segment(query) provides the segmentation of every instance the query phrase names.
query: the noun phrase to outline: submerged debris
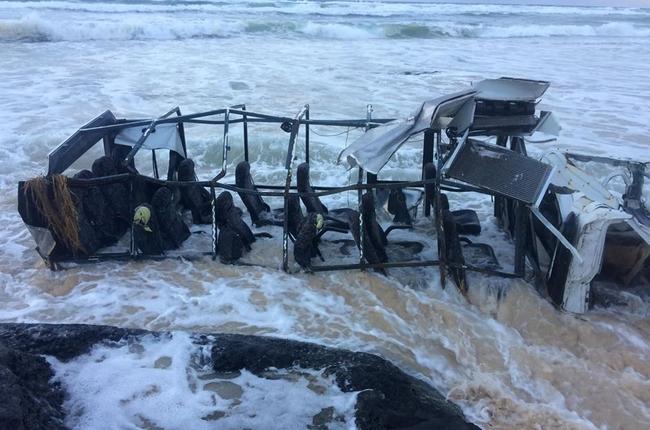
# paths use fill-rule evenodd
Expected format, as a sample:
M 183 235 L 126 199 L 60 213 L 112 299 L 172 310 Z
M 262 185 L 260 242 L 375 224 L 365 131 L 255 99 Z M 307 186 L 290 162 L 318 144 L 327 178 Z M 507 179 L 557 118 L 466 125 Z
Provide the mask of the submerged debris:
M 412 114 L 400 119 L 373 119 L 370 105 L 365 119 L 321 120 L 310 118 L 308 104 L 293 118 L 251 112 L 244 105 L 183 116 L 178 107 L 152 120 L 119 120 L 107 110 L 57 147 L 49 156 L 48 176 L 19 183 L 19 211 L 48 266 L 56 269 L 61 263 L 120 259 L 207 254 L 225 263 L 252 264 L 256 238 L 273 236 L 269 231 L 253 233 L 231 193 L 237 193 L 255 228 L 281 229 L 281 268 L 292 273 L 296 265 L 310 272 L 369 268 L 388 275 L 391 269 L 438 266 L 443 289 L 448 278 L 464 294 L 468 293 L 467 271 L 502 277 L 540 280 L 542 293 L 560 308 L 580 314 L 589 308 L 591 283 L 599 276 L 612 277 L 625 289 L 638 287 L 650 269 L 650 215 L 642 198 L 648 163 L 549 151 L 539 159 L 529 156 L 526 138 L 537 133 L 557 135 L 561 128 L 551 112 L 537 111 L 538 103 L 549 87 L 550 82 L 511 78 L 485 79 L 464 90 L 425 101 Z M 338 162 L 357 169 L 357 184 L 330 188 L 311 185 L 309 128 L 315 125 L 348 129 L 363 128 L 366 132 L 340 152 Z M 252 174 L 248 122 L 273 124 L 290 135 L 284 165 L 284 184 L 256 184 Z M 193 160 L 189 159 L 184 124 L 223 125 L 222 168 L 209 180 L 198 181 Z M 471 191 L 493 199 L 494 220 L 511 240 L 510 265 L 499 261 L 475 209 L 449 205 L 463 203 L 462 195 Z M 396 153 L 416 136 L 422 137 L 421 179 L 380 178 L 382 171 Z M 83 154 L 101 140 L 106 154 L 93 162 L 91 175 L 79 173 L 69 180 L 62 174 Z M 243 159 L 235 165 L 234 184 L 224 181 L 229 173 L 230 129 L 239 123 L 243 130 Z M 579 162 L 597 162 L 625 170 L 611 174 L 604 184 L 578 167 Z M 192 235 L 182 211 L 191 212 L 192 228 L 209 238 L 209 248 L 193 249 L 185 244 Z M 357 194 L 355 207 L 330 208 L 323 202 L 327 196 L 341 193 Z M 133 157 L 151 149 L 153 177 L 137 172 Z M 150 212 L 151 232 L 132 220 L 136 210 Z M 625 192 L 614 193 L 606 187 L 614 176 L 624 177 Z M 357 249 L 332 254 L 344 240 L 354 239 Z M 418 242 L 393 238 L 400 231 L 419 234 Z M 159 162 L 167 161 L 167 180 L 160 179 Z M 273 209 L 264 198 L 282 198 L 282 205 Z M 107 250 L 107 246 L 122 242 L 120 249 Z M 305 158 L 293 170 L 299 153 Z M 305 222 L 301 204 L 308 212 Z

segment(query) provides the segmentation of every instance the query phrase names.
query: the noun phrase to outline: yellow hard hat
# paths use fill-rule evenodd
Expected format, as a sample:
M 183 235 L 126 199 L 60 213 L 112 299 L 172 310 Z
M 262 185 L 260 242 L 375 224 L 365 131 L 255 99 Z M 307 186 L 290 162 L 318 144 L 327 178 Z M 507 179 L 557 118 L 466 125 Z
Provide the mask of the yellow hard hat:
M 151 217 L 151 213 L 149 208 L 145 206 L 138 206 L 135 210 L 133 218 L 133 223 L 142 226 L 144 230 L 148 232 L 152 232 L 151 228 L 148 225 Z
M 323 228 L 324 224 L 324 219 L 323 215 L 319 213 L 319 214 L 316 215 L 316 223 L 315 225 L 318 231 L 319 231 Z

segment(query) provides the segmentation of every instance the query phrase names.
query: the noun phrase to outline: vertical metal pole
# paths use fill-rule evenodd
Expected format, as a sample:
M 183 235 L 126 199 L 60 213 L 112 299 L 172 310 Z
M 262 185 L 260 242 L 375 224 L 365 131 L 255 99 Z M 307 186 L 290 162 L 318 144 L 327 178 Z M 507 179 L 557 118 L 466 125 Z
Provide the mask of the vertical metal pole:
M 629 164 L 628 168 L 632 176 L 632 180 L 631 184 L 627 186 L 623 197 L 624 199 L 624 206 L 633 209 L 640 209 L 641 205 L 640 205 L 643 194 L 643 189 L 645 178 L 645 164 L 639 163 Z
M 289 217 L 287 216 L 288 212 L 289 197 L 292 175 L 293 152 L 301 120 L 304 116 L 309 106 L 305 105 L 295 118 L 292 126 L 286 160 L 285 167 L 287 171 L 284 192 L 284 212 L 285 216 L 283 218 L 283 258 L 282 267 L 283 271 L 287 272 L 289 271 L 288 262 L 288 247 L 289 239 L 288 235 L 289 231 L 288 221 Z
M 441 142 L 441 131 L 436 131 L 435 148 L 435 156 L 437 164 L 436 175 L 436 179 L 434 184 L 435 212 L 435 219 L 437 235 L 438 253 L 441 287 L 445 290 L 446 284 L 447 257 L 446 254 L 446 242 L 443 219 L 442 199 L 440 189 L 442 165 Z
M 102 138 L 104 151 L 104 155 L 109 156 L 111 155 L 114 142 L 114 136 L 113 132 L 110 132 L 110 133 L 106 135 Z
M 364 234 L 363 209 L 362 202 L 363 194 L 363 190 L 359 189 L 358 192 L 358 202 L 359 224 L 359 263 L 362 264 L 364 263 Z M 373 107 L 370 103 L 366 107 L 366 118 L 367 122 L 366 124 L 365 131 L 368 131 L 370 128 L 370 123 L 372 119 Z M 358 178 L 357 185 L 363 185 L 363 178 L 364 170 L 359 165 L 358 170 Z
M 157 162 L 155 150 L 152 150 L 152 161 L 154 177 L 157 179 L 159 179 L 159 175 Z
M 179 165 L 183 158 L 187 158 L 186 142 L 183 122 L 181 121 L 176 124 L 177 131 L 179 135 L 181 142 L 183 150 L 183 154 L 179 154 L 174 151 L 170 150 L 168 151 L 169 155 L 169 163 L 168 167 L 167 180 L 175 180 L 177 171 L 178 163 Z M 180 108 L 176 107 L 176 112 L 177 116 L 181 116 Z
M 359 224 L 359 263 L 363 265 L 364 259 L 364 232 L 363 211 L 362 200 L 363 194 L 363 190 L 358 189 L 358 202 Z M 357 184 L 362 186 L 363 182 L 363 175 L 364 171 L 359 165 L 358 172 L 358 179 Z
M 246 162 L 249 162 L 249 151 L 248 132 L 248 128 L 247 115 L 243 113 L 243 129 L 244 151 L 244 158 Z M 246 111 L 246 107 L 244 104 L 242 107 L 242 111 Z
M 230 150 L 229 143 L 229 110 L 231 109 L 226 109 L 224 116 L 224 126 L 223 143 L 223 147 L 222 158 L 223 156 L 222 171 L 225 176 L 227 164 L 228 156 L 228 151 Z
M 423 149 L 422 172 L 422 180 L 426 179 L 425 178 L 424 166 L 428 163 L 433 162 L 434 144 L 434 139 L 435 133 L 431 130 L 426 130 L 424 133 Z M 433 203 L 425 192 L 425 203 L 424 214 L 426 217 L 430 216 L 430 208 Z
M 184 124 L 183 122 L 179 122 L 178 124 L 177 122 L 178 131 L 183 149 L 184 153 L 183 155 L 186 159 L 187 158 L 186 137 L 185 138 Z M 180 108 L 177 108 L 177 116 L 182 116 Z
M 307 123 L 305 127 L 305 160 L 308 164 L 309 163 L 309 159 L 310 139 L 310 127 L 308 123 Z M 308 120 L 310 119 L 310 109 L 308 104 L 307 103 L 306 108 L 305 119 Z
M 131 217 L 132 219 L 135 210 L 134 201 L 134 189 L 133 182 L 134 180 L 132 176 L 129 180 L 129 205 Z M 133 221 L 131 218 L 130 239 L 130 253 L 132 257 L 136 257 L 136 250 L 133 225 Z
M 527 156 L 528 155 L 523 137 L 517 136 L 513 136 L 510 140 L 510 149 L 514 151 L 522 154 Z
M 503 211 L 505 203 L 505 199 L 500 196 L 494 196 L 494 215 L 497 219 L 501 225 L 504 225 L 503 220 L 501 219 L 503 215 Z M 497 139 L 496 144 L 502 147 L 506 147 L 508 139 L 508 136 L 498 136 Z
M 212 213 L 212 249 L 211 247 L 212 255 L 212 261 L 216 260 L 217 255 L 218 251 L 217 244 L 217 233 L 216 210 L 216 199 L 214 186 L 210 185 L 210 192 L 212 200 L 211 205 Z

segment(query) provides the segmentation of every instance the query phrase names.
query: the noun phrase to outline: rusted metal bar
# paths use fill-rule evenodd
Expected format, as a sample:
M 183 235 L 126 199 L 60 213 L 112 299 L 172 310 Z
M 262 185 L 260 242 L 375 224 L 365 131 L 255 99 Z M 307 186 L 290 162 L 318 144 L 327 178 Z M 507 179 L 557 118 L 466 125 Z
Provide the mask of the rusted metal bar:
M 310 115 L 310 109 L 308 103 L 306 106 L 305 119 L 306 123 L 305 128 L 305 160 L 308 164 L 309 162 L 310 138 L 310 132 L 309 123 L 306 121 L 309 121 Z
M 296 116 L 293 122 L 290 137 L 285 166 L 287 172 L 286 175 L 284 194 L 284 212 L 285 216 L 283 218 L 283 258 L 282 267 L 283 271 L 288 272 L 288 244 L 289 240 L 288 219 L 288 209 L 290 188 L 292 177 L 293 152 L 300 125 L 300 121 L 304 116 L 308 108 L 306 104 Z
M 211 242 L 211 249 L 212 261 L 216 260 L 217 255 L 218 251 L 217 244 L 217 232 L 216 209 L 216 195 L 214 186 L 210 186 L 210 194 L 212 199 L 211 204 L 212 225 L 211 236 L 212 241 Z

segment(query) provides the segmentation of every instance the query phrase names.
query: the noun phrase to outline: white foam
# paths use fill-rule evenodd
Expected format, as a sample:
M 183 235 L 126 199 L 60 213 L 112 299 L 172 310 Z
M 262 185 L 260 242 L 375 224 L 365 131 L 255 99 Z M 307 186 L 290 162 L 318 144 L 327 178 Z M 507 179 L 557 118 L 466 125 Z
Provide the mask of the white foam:
M 202 38 L 240 37 L 252 35 L 276 34 L 285 37 L 307 36 L 313 38 L 335 39 L 406 38 L 412 39 L 433 38 L 484 38 L 561 37 L 650 37 L 650 27 L 637 20 L 612 19 L 604 23 L 599 20 L 577 24 L 557 22 L 551 17 L 524 24 L 507 20 L 505 24 L 494 25 L 497 20 L 488 19 L 477 22 L 464 16 L 457 17 L 444 15 L 445 19 L 423 19 L 419 11 L 414 17 L 408 16 L 374 21 L 369 18 L 360 19 L 344 16 L 338 21 L 324 20 L 322 16 L 284 14 L 285 10 L 281 8 L 282 14 L 247 14 L 243 11 L 226 9 L 215 14 L 187 13 L 181 19 L 172 12 L 152 10 L 142 12 L 125 10 L 120 12 L 119 20 L 94 12 L 58 12 L 54 14 L 37 8 L 26 12 L 19 9 L 18 16 L 0 17 L 0 42 L 45 42 L 101 40 L 172 40 Z M 296 12 L 297 5 L 288 9 Z
M 187 21 L 180 21 L 170 17 L 157 17 L 152 20 L 143 20 L 137 16 L 126 16 L 117 21 L 74 22 L 66 26 L 61 26 L 58 21 L 45 19 L 40 14 L 32 13 L 20 18 L 0 21 L 0 42 L 7 42 L 24 41 L 28 42 L 63 41 L 114 40 L 165 40 L 224 37 L 230 34 L 238 32 L 243 26 L 235 23 L 230 23 L 216 19 L 202 19 Z
M 109 2 L 42 1 L 36 2 L 4 1 L 2 7 L 15 9 L 46 10 L 58 10 L 80 12 L 113 13 L 136 12 L 211 12 L 215 13 L 230 12 L 244 13 L 252 11 L 262 13 L 280 12 L 293 15 L 354 16 L 388 17 L 418 14 L 437 15 L 466 15 L 471 16 L 494 15 L 534 15 L 581 16 L 645 16 L 650 14 L 647 9 L 635 8 L 597 7 L 584 7 L 482 4 L 472 4 L 412 2 L 344 1 L 319 2 L 307 1 L 278 1 L 274 2 L 250 0 L 245 2 L 229 1 L 198 1 L 192 0 L 170 1 L 157 1 L 130 3 L 125 1 Z
M 112 346 L 97 345 L 89 353 L 64 363 L 52 357 L 47 358 L 56 373 L 55 380 L 62 383 L 68 394 L 64 407 L 67 413 L 65 425 L 73 429 L 112 429 L 154 426 L 169 429 L 191 428 L 196 430 L 217 428 L 227 429 L 308 428 L 314 416 L 324 409 L 332 407 L 335 419 L 328 428 L 355 429 L 354 414 L 357 393 L 341 391 L 332 379 L 315 370 L 303 369 L 276 371 L 273 379 L 260 378 L 245 370 L 235 378 L 222 379 L 212 376 L 209 352 L 193 344 L 191 338 L 184 332 L 158 338 L 149 336 L 137 341 L 125 341 Z M 209 385 L 227 384 L 231 393 L 215 392 Z
M 311 36 L 315 36 L 324 38 L 345 39 L 363 39 L 377 37 L 377 35 L 368 30 L 350 25 L 331 23 L 324 24 L 320 23 L 309 22 L 298 31 Z
M 501 37 L 505 38 L 514 37 L 536 37 L 563 36 L 568 37 L 572 36 L 593 37 L 601 36 L 618 37 L 646 37 L 650 36 L 650 28 L 640 28 L 631 23 L 619 22 L 613 22 L 600 25 L 537 25 L 533 24 L 504 27 L 487 27 L 477 30 L 477 36 L 482 37 Z

